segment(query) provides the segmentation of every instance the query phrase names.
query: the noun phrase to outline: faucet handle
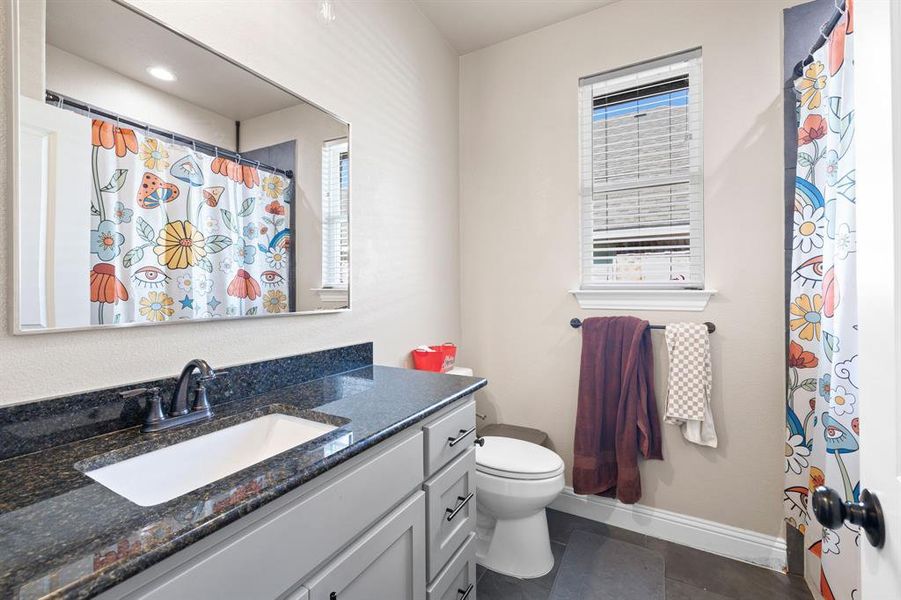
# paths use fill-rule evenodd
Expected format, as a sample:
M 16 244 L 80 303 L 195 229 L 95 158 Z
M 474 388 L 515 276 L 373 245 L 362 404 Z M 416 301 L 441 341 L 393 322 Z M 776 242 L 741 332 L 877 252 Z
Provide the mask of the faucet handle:
M 157 431 L 160 425 L 165 419 L 162 407 L 162 399 L 159 387 L 152 387 L 148 388 L 137 388 L 118 393 L 121 398 L 128 398 L 146 394 L 150 396 L 148 403 L 148 408 L 141 431 L 146 432 Z
M 195 413 L 199 412 L 212 415 L 212 410 L 208 400 L 206 385 L 204 385 L 216 377 L 214 375 L 212 376 L 198 379 L 194 388 L 194 399 L 190 410 Z

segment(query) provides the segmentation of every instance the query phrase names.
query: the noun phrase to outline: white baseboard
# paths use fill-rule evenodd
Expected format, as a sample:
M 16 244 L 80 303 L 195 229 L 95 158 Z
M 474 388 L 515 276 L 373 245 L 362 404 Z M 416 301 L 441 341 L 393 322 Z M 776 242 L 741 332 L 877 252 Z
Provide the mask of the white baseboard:
M 638 504 L 628 505 L 613 499 L 596 496 L 586 496 L 575 494 L 571 487 L 566 487 L 549 508 L 712 553 L 782 572 L 786 569 L 786 543 L 783 539 L 695 517 Z

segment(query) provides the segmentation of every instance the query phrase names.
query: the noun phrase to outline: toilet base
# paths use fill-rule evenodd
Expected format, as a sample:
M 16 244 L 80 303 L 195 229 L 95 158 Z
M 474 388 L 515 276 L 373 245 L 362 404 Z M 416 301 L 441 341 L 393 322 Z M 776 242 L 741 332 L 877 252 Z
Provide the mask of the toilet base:
M 554 567 L 554 558 L 551 550 L 545 509 L 527 516 L 510 519 L 497 519 L 483 514 L 479 515 L 477 526 L 477 542 L 476 557 L 479 564 L 490 570 L 506 575 L 524 579 L 536 578 L 548 574 Z

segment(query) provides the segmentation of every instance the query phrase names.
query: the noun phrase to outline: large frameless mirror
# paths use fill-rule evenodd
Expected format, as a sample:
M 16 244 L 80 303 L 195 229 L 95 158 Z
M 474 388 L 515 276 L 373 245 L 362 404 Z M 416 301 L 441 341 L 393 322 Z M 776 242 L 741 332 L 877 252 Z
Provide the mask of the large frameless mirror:
M 16 109 L 18 113 L 15 220 L 15 330 L 19 333 L 78 328 L 253 317 L 349 309 L 349 125 L 313 104 L 119 2 L 111 0 L 18 0 Z M 128 43 L 121 43 L 121 35 L 100 35 L 96 32 L 127 32 Z

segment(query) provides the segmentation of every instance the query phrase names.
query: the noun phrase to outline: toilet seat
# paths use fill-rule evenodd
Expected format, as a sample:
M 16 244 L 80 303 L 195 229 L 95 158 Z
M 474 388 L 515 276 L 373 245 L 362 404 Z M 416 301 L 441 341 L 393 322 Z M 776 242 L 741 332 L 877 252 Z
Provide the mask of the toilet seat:
M 551 450 L 532 443 L 517 439 L 493 436 L 485 436 L 483 445 L 476 448 L 477 471 L 506 479 L 527 480 L 540 480 L 553 478 L 563 473 L 564 465 L 562 458 Z

